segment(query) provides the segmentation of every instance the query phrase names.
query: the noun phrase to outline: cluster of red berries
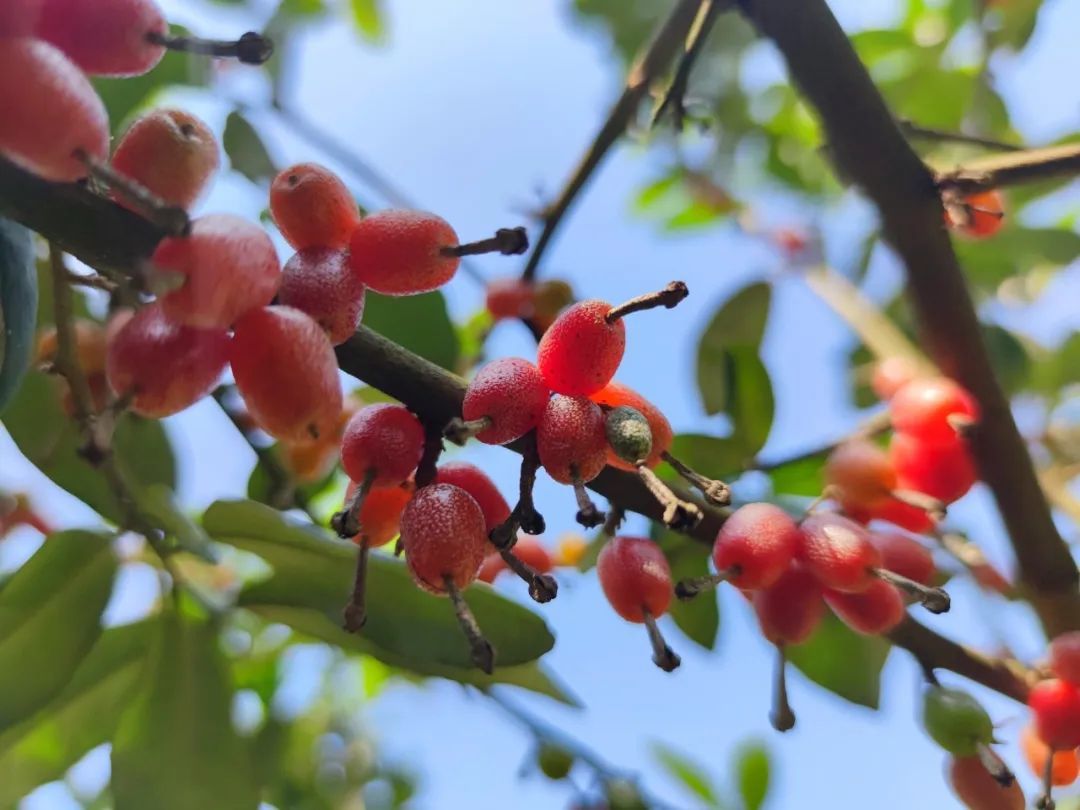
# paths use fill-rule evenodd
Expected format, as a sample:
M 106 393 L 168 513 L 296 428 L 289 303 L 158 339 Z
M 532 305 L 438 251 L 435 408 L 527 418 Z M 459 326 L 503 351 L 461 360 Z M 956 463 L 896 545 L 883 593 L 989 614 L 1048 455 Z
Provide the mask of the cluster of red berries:
M 1050 806 L 1051 787 L 1070 785 L 1080 776 L 1080 632 L 1064 633 L 1052 640 L 1049 646 L 1049 677 L 1032 686 L 1028 700 L 1032 722 L 1022 733 L 1021 746 L 1030 767 L 1044 782 L 1043 806 Z

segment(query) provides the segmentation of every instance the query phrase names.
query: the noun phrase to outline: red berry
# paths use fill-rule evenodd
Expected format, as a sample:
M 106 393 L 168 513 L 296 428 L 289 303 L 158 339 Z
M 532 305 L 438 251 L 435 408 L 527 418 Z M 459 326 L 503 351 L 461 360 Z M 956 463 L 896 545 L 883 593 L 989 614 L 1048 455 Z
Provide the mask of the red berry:
M 458 239 L 453 229 L 445 220 L 431 213 L 407 210 L 387 210 L 370 215 L 361 221 L 352 232 L 350 251 L 353 271 L 362 282 L 377 292 L 390 295 L 411 295 L 435 290 L 444 285 L 453 277 L 460 263 L 459 257 L 443 255 L 442 248 L 457 247 Z
M 970 810 L 1024 810 L 1026 803 L 1024 795 L 1018 783 L 1014 781 L 1007 787 L 1003 787 L 985 767 L 978 756 L 951 757 L 949 761 L 948 778 L 953 790 L 964 805 Z
M 416 469 L 422 455 L 425 439 L 423 426 L 417 418 L 402 405 L 381 403 L 366 406 L 353 415 L 347 426 L 342 440 L 341 453 L 343 469 L 352 481 L 363 482 L 371 473 L 374 486 L 389 486 L 401 484 Z
M 1075 631 L 1059 635 L 1051 641 L 1049 649 L 1050 661 L 1050 666 L 1056 676 L 1067 682 L 1080 686 L 1080 632 Z
M 845 506 L 845 511 L 849 517 L 858 522 L 866 524 L 874 520 L 884 521 L 917 534 L 928 533 L 935 525 L 935 520 L 925 510 L 897 500 L 892 497 L 879 502 L 869 509 L 851 506 Z
M 899 433 L 893 436 L 890 447 L 890 454 L 898 476 L 900 487 L 924 493 L 947 503 L 955 501 L 964 495 L 977 480 L 977 472 L 964 441 L 955 435 L 949 442 L 929 443 L 910 435 Z
M 728 581 L 737 588 L 751 590 L 768 587 L 777 582 L 790 565 L 800 541 L 798 528 L 790 516 L 779 507 L 766 503 L 751 503 L 741 507 L 731 514 L 718 532 L 712 551 L 712 559 L 717 571 L 728 575 Z
M 931 552 L 913 538 L 898 532 L 875 532 L 870 535 L 871 540 L 880 553 L 881 567 L 921 584 L 928 586 L 935 576 L 936 568 Z
M 1080 747 L 1080 686 L 1058 679 L 1048 679 L 1037 683 L 1029 692 L 1028 704 L 1032 711 L 1036 731 L 1045 744 L 1056 750 L 1070 749 Z
M 875 394 L 883 401 L 889 401 L 895 395 L 898 390 L 916 378 L 919 372 L 918 365 L 908 357 L 900 356 L 892 356 L 884 359 L 875 365 L 872 378 L 871 387 Z
M 270 200 L 271 214 L 279 230 L 292 247 L 299 251 L 309 248 L 346 248 L 361 216 L 355 200 L 339 177 L 328 169 L 312 162 L 292 166 L 279 173 L 271 185 Z
M 600 390 L 590 395 L 590 399 L 600 405 L 610 408 L 629 407 L 641 413 L 647 419 L 652 435 L 652 450 L 646 462 L 647 467 L 653 468 L 662 460 L 662 455 L 670 449 L 674 437 L 672 428 L 668 420 L 658 408 L 635 391 L 616 381 L 611 381 Z M 608 464 L 629 471 L 635 470 L 633 465 L 621 459 L 609 449 L 608 456 Z
M 888 454 L 876 445 L 866 440 L 851 440 L 841 444 L 829 455 L 824 468 L 824 474 L 827 484 L 835 489 L 837 498 L 846 511 L 851 508 L 873 508 L 883 501 L 891 499 L 890 493 L 897 487 L 897 475 Z
M 890 403 L 891 416 L 895 430 L 929 442 L 953 442 L 957 436 L 957 426 L 977 422 L 980 415 L 979 407 L 972 396 L 954 381 L 944 377 L 918 378 L 898 389 Z
M 6 0 L 0 7 L 0 37 L 20 37 L 31 36 L 38 23 L 42 0 Z
M 845 593 L 826 589 L 824 596 L 825 601 L 837 616 L 852 629 L 862 634 L 875 635 L 888 632 L 900 624 L 906 614 L 904 601 L 899 591 L 888 583 L 878 579 L 871 579 L 868 586 L 861 593 Z
M 486 418 L 491 420 L 491 426 L 476 433 L 476 438 L 487 444 L 504 444 L 519 438 L 537 426 L 550 398 L 550 391 L 534 365 L 521 358 L 505 358 L 489 362 L 481 368 L 467 388 L 462 407 L 463 418 L 470 421 Z
M 84 71 L 92 75 L 123 77 L 145 74 L 160 61 L 166 50 L 163 46 L 150 41 L 147 35 L 156 34 L 162 36 L 168 34 L 168 26 L 160 10 L 151 0 L 43 0 L 42 11 L 36 35 L 56 46 Z
M 436 471 L 435 482 L 455 485 L 469 493 L 476 501 L 484 515 L 486 532 L 490 533 L 492 529 L 507 520 L 511 511 L 507 502 L 491 479 L 482 470 L 468 462 L 455 461 L 443 464 Z
M 231 215 L 210 215 L 194 220 L 190 236 L 165 238 L 159 244 L 152 257 L 154 267 L 184 276 L 182 286 L 162 296 L 160 300 L 165 311 L 171 318 L 191 326 L 229 328 L 245 313 L 267 305 L 277 292 L 281 274 L 279 260 L 269 236 L 258 226 Z
M 267 433 L 283 441 L 305 441 L 333 434 L 344 406 L 336 360 L 332 347 L 320 327 L 305 314 L 289 307 L 272 306 L 252 310 L 237 322 L 234 332 L 230 361 L 237 387 L 253 419 Z
M 1020 738 L 1020 746 L 1027 762 L 1033 773 L 1040 778 L 1044 776 L 1048 756 L 1053 756 L 1051 768 L 1051 783 L 1054 787 L 1071 785 L 1080 775 L 1080 757 L 1077 750 L 1070 749 L 1053 752 L 1039 737 L 1034 727 L 1029 725 L 1022 730 Z
M 613 538 L 605 544 L 597 559 L 597 572 L 604 594 L 616 612 L 625 620 L 637 623 L 643 622 L 645 609 L 655 618 L 663 615 L 669 607 L 673 591 L 669 564 L 658 546 L 649 539 L 619 536 Z
M 48 180 L 60 182 L 72 182 L 88 175 L 85 164 L 75 156 L 79 153 L 103 161 L 108 156 L 109 134 L 108 116 L 101 99 L 81 71 L 57 49 L 40 40 L 25 38 L 0 39 L 0 147 L 0 154 L 26 169 Z
M 361 532 L 352 539 L 358 544 L 363 543 L 370 547 L 379 547 L 391 541 L 399 534 L 401 517 L 406 506 L 413 496 L 414 486 L 410 480 L 396 486 L 376 487 L 369 490 L 363 500 L 358 517 Z M 346 503 L 353 496 L 358 484 L 352 480 L 346 492 Z
M 296 253 L 286 264 L 283 271 L 278 302 L 298 309 L 310 315 L 327 333 L 333 345 L 342 344 L 353 335 L 361 319 L 365 301 L 365 288 L 353 275 L 348 264 L 348 254 L 344 251 L 331 248 L 308 248 Z
M 871 541 L 869 533 L 861 526 L 851 520 L 835 514 L 822 513 L 809 516 L 802 522 L 798 553 L 799 559 L 824 587 L 836 591 L 855 593 L 864 591 L 876 580 L 871 570 L 880 565 L 880 554 Z
M 176 109 L 157 109 L 139 118 L 124 134 L 114 152 L 111 163 L 115 170 L 140 184 L 169 204 L 185 208 L 191 208 L 207 187 L 220 164 L 219 147 L 213 134 L 203 122 L 191 114 Z M 120 204 L 127 205 L 125 196 L 114 190 L 112 197 Z
M 520 535 L 512 550 L 515 556 L 538 573 L 542 574 L 550 572 L 553 568 L 553 561 L 547 549 L 535 538 L 528 535 Z M 487 556 L 482 564 L 477 579 L 490 584 L 504 571 L 509 569 L 507 565 L 500 554 L 496 553 Z
M 1000 230 L 1004 223 L 1004 198 L 996 189 L 969 195 L 963 200 L 967 207 L 967 222 L 963 224 L 955 220 L 947 208 L 945 212 L 945 220 L 947 225 L 965 235 L 974 238 L 986 238 L 993 235 Z
M 488 283 L 486 291 L 485 304 L 487 310 L 495 320 L 531 317 L 533 310 L 534 289 L 533 284 L 518 277 L 509 278 L 495 279 Z
M 596 404 L 585 398 L 555 395 L 548 401 L 537 427 L 537 446 L 541 463 L 550 476 L 557 482 L 566 484 L 573 483 L 575 476 L 583 483 L 594 479 L 606 465 L 607 445 L 603 412 Z
M 225 368 L 229 357 L 229 339 L 225 330 L 202 330 L 173 323 L 167 318 L 158 304 L 151 304 L 138 311 L 109 339 L 105 369 L 110 387 L 120 396 L 132 396 L 132 410 L 146 417 L 161 418 L 181 411 L 198 401 L 214 387 Z
M 401 537 L 408 566 L 417 584 L 425 590 L 437 594 L 446 594 L 445 577 L 450 577 L 459 590 L 465 588 L 474 581 L 488 547 L 482 511 L 473 498 L 461 488 L 447 484 L 434 484 L 418 490 L 405 509 L 401 519 Z
M 600 390 L 611 381 L 621 362 L 625 348 L 625 327 L 621 319 L 608 323 L 605 318 L 612 306 L 600 300 L 588 300 L 574 305 L 564 311 L 544 334 L 538 346 L 538 367 L 549 387 L 556 392 L 569 395 L 590 395 Z
M 815 578 L 801 566 L 796 564 L 790 566 L 771 586 L 754 591 L 750 597 L 763 634 L 768 640 L 776 644 L 800 644 L 807 640 L 819 624 L 824 612 L 821 587 Z

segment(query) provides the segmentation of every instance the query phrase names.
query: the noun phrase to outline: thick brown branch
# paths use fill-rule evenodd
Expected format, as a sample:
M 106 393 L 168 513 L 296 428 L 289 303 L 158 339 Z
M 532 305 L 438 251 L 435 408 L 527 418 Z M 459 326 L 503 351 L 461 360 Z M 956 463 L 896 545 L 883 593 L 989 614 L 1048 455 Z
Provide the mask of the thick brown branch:
M 919 322 L 924 345 L 939 367 L 973 393 L 982 406 L 983 420 L 970 438 L 982 479 L 992 490 L 1012 541 L 1026 593 L 1049 635 L 1080 628 L 1080 596 L 1076 563 L 1056 530 L 1023 440 L 1013 420 L 1009 404 L 995 376 L 964 277 L 943 224 L 937 179 L 911 148 L 824 0 L 741 0 L 745 10 L 762 33 L 774 41 L 786 59 L 792 77 L 820 115 L 839 172 L 860 187 L 879 209 L 883 233 L 907 268 L 908 292 Z M 1079 167 L 1080 147 L 1057 149 L 1052 157 L 1046 149 L 1037 175 L 1021 152 L 1000 157 L 989 169 L 995 180 L 1044 177 Z M 988 172 L 988 162 L 974 164 L 982 175 Z
M 963 166 L 953 170 L 938 171 L 938 182 L 943 186 L 967 193 L 993 188 L 1019 185 L 1080 175 L 1080 144 L 1074 143 L 1064 145 L 1030 150 L 1016 151 L 965 162 Z

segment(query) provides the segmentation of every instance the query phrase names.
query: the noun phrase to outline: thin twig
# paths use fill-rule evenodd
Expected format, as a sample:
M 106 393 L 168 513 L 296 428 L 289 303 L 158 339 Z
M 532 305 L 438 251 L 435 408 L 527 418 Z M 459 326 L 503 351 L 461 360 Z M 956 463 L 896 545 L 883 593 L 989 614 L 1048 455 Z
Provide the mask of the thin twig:
M 1080 174 L 1080 143 L 1069 143 L 1064 145 L 1037 149 L 1016 151 L 965 162 L 963 166 L 950 170 L 939 170 L 936 179 L 939 188 L 952 188 L 966 194 L 990 189 L 1072 177 Z
M 904 134 L 912 138 L 945 143 L 956 143 L 976 146 L 1003 151 L 1022 151 L 1025 147 L 979 136 L 948 131 L 920 125 L 908 119 L 899 119 L 897 123 Z
M 670 109 L 675 130 L 681 132 L 685 118 L 685 95 L 693 67 L 705 45 L 719 12 L 727 7 L 727 3 L 720 0 L 703 0 L 687 38 L 685 50 L 679 61 L 672 81 L 663 95 L 653 114 L 649 127 L 656 127 L 665 112 Z

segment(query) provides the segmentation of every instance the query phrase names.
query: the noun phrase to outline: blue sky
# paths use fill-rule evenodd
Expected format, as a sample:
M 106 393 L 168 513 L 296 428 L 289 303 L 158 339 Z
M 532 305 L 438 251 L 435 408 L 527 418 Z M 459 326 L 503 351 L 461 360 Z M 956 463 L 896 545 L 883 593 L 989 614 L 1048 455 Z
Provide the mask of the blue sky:
M 537 189 L 554 193 L 593 135 L 620 81 L 604 36 L 577 23 L 567 2 L 481 0 L 429 3 L 387 0 L 388 44 L 366 46 L 343 24 L 313 26 L 297 39 L 292 89 L 303 112 L 369 158 L 409 194 L 451 221 L 464 240 L 521 220 L 520 210 L 537 202 Z M 658 741 L 686 753 L 723 780 L 732 750 L 748 738 L 764 739 L 774 756 L 775 784 L 768 807 L 828 806 L 837 810 L 956 806 L 941 777 L 944 756 L 916 725 L 920 676 L 909 657 L 897 650 L 887 665 L 880 713 L 854 708 L 794 675 L 790 691 L 800 724 L 788 735 L 773 734 L 767 721 L 772 657 L 741 597 L 721 588 L 722 629 L 716 651 L 707 654 L 663 623 L 684 664 L 673 676 L 651 666 L 643 628 L 625 623 L 609 610 L 593 576 L 567 576 L 557 600 L 541 609 L 559 638 L 547 661 L 588 707 L 578 713 L 527 696 L 510 696 L 568 730 L 613 763 L 640 772 L 651 790 L 677 808 L 695 806 L 653 763 L 649 745 Z M 616 151 L 579 203 L 545 260 L 544 272 L 571 280 L 579 296 L 621 300 L 681 277 L 693 292 L 675 313 L 649 312 L 632 325 L 621 380 L 650 394 L 679 430 L 722 433 L 724 423 L 704 417 L 692 382 L 696 338 L 718 303 L 749 279 L 780 270 L 778 258 L 725 227 L 671 237 L 629 211 L 633 193 L 663 165 L 630 144 Z M 516 776 L 531 740 L 494 707 L 449 683 L 433 682 L 422 687 L 398 684 L 361 711 L 386 758 L 416 764 L 422 775 L 418 808 L 551 808 L 570 803 L 564 786 Z M 838 369 L 853 340 L 843 325 L 794 278 L 779 284 L 765 350 L 779 404 L 767 454 L 780 457 L 842 434 L 856 419 Z M 1080 29 L 1080 7 L 1051 0 L 1028 52 L 996 66 L 1019 129 L 1034 143 L 1077 129 L 1080 86 L 1060 77 L 1080 75 L 1080 58 L 1072 34 Z M 182 496 L 191 507 L 241 493 L 254 458 L 205 404 L 169 421 L 183 464 Z M 1036 655 L 1041 644 L 1030 615 L 986 599 L 958 583 L 950 615 L 923 618 L 936 629 L 985 646 L 1007 637 L 1021 652 Z M 61 524 L 86 522 L 88 514 L 21 461 L 7 437 L 0 433 L 0 489 L 29 489 Z M 988 495 L 976 490 L 955 511 L 956 524 L 972 531 L 1006 567 L 1010 564 Z M 162 3 L 174 19 L 205 33 L 226 35 L 251 24 L 234 12 L 175 0 Z M 239 178 L 225 178 L 202 207 L 256 217 L 265 205 L 264 195 Z M 549 540 L 574 526 L 572 493 L 544 479 L 537 490 L 540 509 L 548 517 Z M 848 28 L 887 23 L 893 4 L 883 0 L 837 0 L 833 5 Z M 511 490 L 517 474 L 513 456 L 485 446 L 463 452 Z M 261 118 L 277 159 L 333 161 Z M 513 324 L 495 330 L 492 354 L 532 356 L 532 338 Z M 154 580 L 139 570 L 128 574 L 116 619 L 145 600 Z M 1011 740 L 1024 716 L 1021 707 L 977 691 Z M 447 290 L 453 311 L 463 317 L 479 306 L 481 291 L 461 276 Z M 850 205 L 852 221 L 831 218 L 828 235 L 839 250 L 867 213 Z M 11 566 L 33 549 L 35 539 L 22 533 L 0 548 L 0 566 Z M 883 256 L 871 273 L 871 290 L 882 293 L 897 284 L 897 269 Z M 226 104 L 179 95 L 217 128 L 223 123 Z M 61 791 L 52 786 L 25 803 L 25 810 L 64 807 Z M 483 259 L 477 264 L 490 276 L 517 271 L 517 260 Z M 230 92 L 257 100 L 263 92 L 257 80 L 230 81 Z M 760 70 L 776 71 L 775 57 L 764 51 Z M 1074 272 L 1061 284 L 1075 295 L 1080 285 Z M 87 771 L 100 776 L 103 755 Z M 790 207 L 775 205 L 777 216 L 792 215 Z M 1022 772 L 1013 746 L 1005 751 Z

